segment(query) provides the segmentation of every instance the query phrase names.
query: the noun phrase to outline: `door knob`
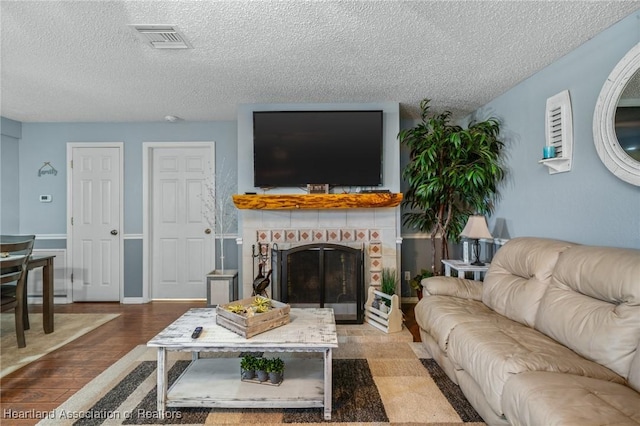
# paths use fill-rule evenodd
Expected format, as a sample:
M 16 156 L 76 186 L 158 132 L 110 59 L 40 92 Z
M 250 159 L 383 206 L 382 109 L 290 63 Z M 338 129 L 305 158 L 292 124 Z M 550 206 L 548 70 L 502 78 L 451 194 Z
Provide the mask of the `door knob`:
M 111 235 L 117 235 L 118 233 L 118 231 L 114 229 L 115 230 L 111 230 Z
M 210 228 L 205 229 L 205 234 L 211 234 L 211 232 L 212 232 Z

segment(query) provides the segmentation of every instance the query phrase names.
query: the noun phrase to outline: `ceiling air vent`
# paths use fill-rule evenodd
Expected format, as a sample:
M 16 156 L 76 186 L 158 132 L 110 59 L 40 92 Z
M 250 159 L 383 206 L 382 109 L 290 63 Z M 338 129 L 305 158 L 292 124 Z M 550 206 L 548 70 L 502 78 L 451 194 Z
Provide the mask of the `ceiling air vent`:
M 135 30 L 140 38 L 146 43 L 157 49 L 187 49 L 192 47 L 185 37 L 181 34 L 176 26 L 172 25 L 130 25 L 131 28 Z

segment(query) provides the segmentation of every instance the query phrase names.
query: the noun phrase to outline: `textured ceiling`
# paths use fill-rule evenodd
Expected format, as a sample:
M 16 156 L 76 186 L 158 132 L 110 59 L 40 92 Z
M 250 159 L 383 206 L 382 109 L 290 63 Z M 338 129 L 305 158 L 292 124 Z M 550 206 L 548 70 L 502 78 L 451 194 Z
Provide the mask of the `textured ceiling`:
M 475 110 L 639 8 L 639 1 L 197 1 L 1 1 L 1 115 L 22 122 L 93 122 L 160 121 L 169 114 L 191 121 L 235 120 L 238 103 L 322 103 L 400 101 L 403 117 L 417 117 L 417 105 L 422 98 L 431 97 L 434 110 L 450 109 L 455 117 Z M 130 28 L 131 24 L 176 24 L 194 48 L 186 50 L 157 50 L 142 42 Z

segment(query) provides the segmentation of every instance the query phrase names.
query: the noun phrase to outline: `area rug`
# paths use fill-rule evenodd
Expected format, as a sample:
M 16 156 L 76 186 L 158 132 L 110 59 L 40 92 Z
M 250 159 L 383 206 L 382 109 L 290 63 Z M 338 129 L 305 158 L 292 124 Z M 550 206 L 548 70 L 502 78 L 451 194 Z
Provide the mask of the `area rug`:
M 38 425 L 74 425 L 181 424 L 186 425 L 259 424 L 263 426 L 282 424 L 310 425 L 324 423 L 337 423 L 343 425 L 482 425 L 482 419 L 472 408 L 456 385 L 451 382 L 433 360 L 426 359 L 419 343 L 400 341 L 363 341 L 355 337 L 341 337 L 339 348 L 333 352 L 333 366 L 332 419 L 324 421 L 321 408 L 299 409 L 228 409 L 200 408 L 169 408 L 164 419 L 160 419 L 156 410 L 156 351 L 142 345 L 137 347 L 42 420 Z M 190 363 L 190 354 L 169 352 L 168 360 L 170 385 Z M 304 356 L 308 355 L 277 353 L 286 360 L 286 356 Z M 240 358 L 240 353 L 223 355 Z M 206 354 L 206 356 L 224 356 L 220 354 Z
M 25 331 L 25 336 L 27 347 L 18 349 L 15 331 L 14 313 L 0 314 L 0 343 L 1 347 L 0 354 L 0 378 L 72 341 L 105 323 L 119 316 L 121 314 L 54 314 L 54 333 L 44 334 L 42 314 L 31 314 L 29 318 L 30 322 L 30 329 Z

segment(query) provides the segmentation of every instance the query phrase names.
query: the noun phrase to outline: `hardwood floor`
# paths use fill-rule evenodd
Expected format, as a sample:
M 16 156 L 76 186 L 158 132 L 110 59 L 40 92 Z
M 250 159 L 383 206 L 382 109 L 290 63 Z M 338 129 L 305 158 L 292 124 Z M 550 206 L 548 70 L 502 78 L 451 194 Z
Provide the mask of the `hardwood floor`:
M 400 305 L 404 315 L 404 324 L 411 333 L 413 337 L 413 342 L 421 342 L 420 334 L 419 333 L 419 328 L 416 322 L 414 312 L 415 303 L 408 303 Z
M 125 305 L 117 303 L 78 303 L 55 306 L 55 313 L 120 313 L 120 316 L 55 351 L 0 379 L 0 424 L 5 425 L 35 425 L 39 419 L 21 419 L 9 418 L 10 412 L 15 414 L 48 411 L 55 409 L 90 381 L 138 345 L 144 344 L 191 307 L 205 307 L 204 302 L 155 302 L 147 304 Z M 405 324 L 412 333 L 416 342 L 420 340 L 413 312 L 413 304 L 404 304 L 402 308 L 405 315 Z M 29 313 L 41 312 L 41 306 L 32 306 Z

